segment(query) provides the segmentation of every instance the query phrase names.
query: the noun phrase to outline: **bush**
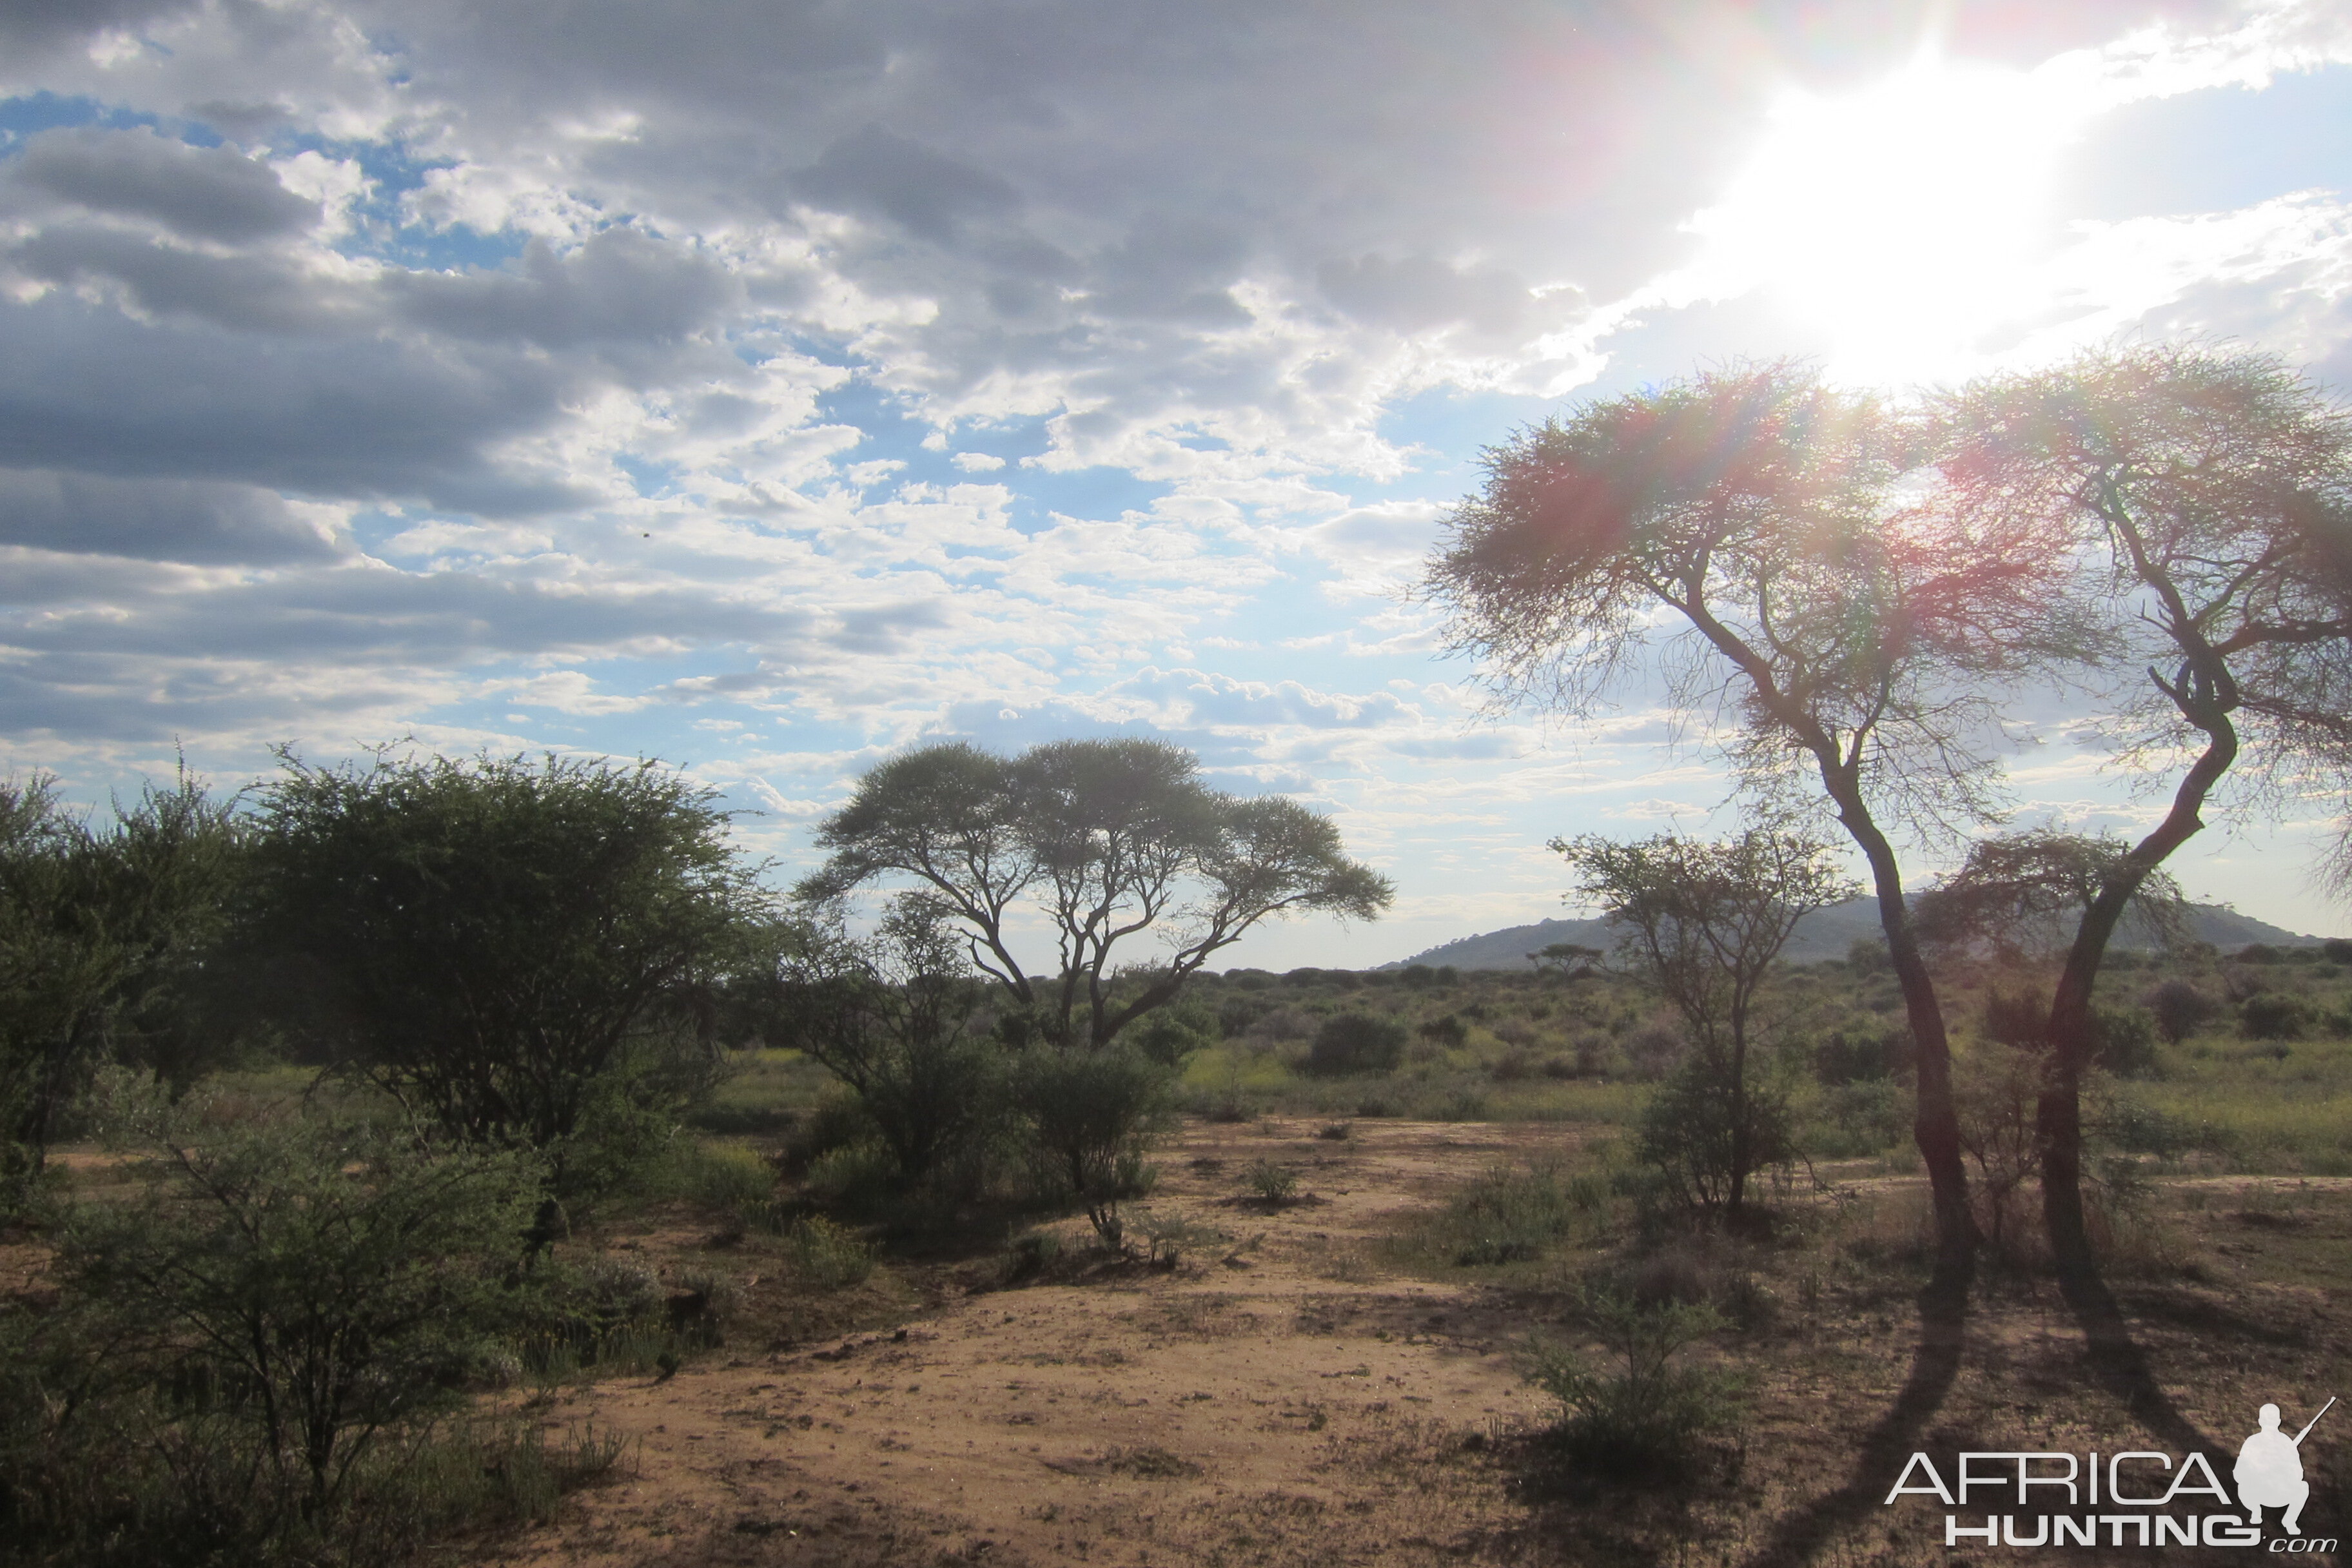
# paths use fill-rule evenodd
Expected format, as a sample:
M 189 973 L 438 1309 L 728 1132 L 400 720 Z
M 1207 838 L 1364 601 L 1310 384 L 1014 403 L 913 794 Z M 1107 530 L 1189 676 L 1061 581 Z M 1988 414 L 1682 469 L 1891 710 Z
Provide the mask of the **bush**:
M 2095 1065 L 2116 1076 L 2126 1078 L 2150 1078 L 2158 1076 L 2160 1065 L 2156 1047 L 2157 1025 L 2154 1019 L 2146 1012 L 2097 1009 L 2093 1016 L 2094 1044 L 2093 1059 Z
M 1297 1194 L 1299 1179 L 1297 1170 L 1260 1158 L 1244 1173 L 1244 1184 L 1263 1202 L 1271 1206 L 1278 1206 L 1292 1200 Z
M 1622 1048 L 1633 1077 L 1643 1081 L 1656 1081 L 1673 1071 L 1687 1053 L 1687 1044 L 1681 1031 L 1671 1025 L 1652 1023 L 1626 1037 Z
M 1838 1030 L 1832 1033 L 1813 1048 L 1814 1077 L 1824 1086 L 1836 1087 L 1887 1079 L 1908 1063 L 1906 1037 Z
M 1450 1013 L 1440 1017 L 1422 1023 L 1416 1031 L 1422 1038 L 1446 1049 L 1458 1049 L 1467 1041 L 1468 1027 L 1458 1015 Z
M 1686 1205 L 1712 1209 L 1744 1194 L 1748 1178 L 1759 1170 L 1789 1163 L 1796 1155 L 1787 1097 L 1776 1085 L 1752 1076 L 1745 1087 L 1744 1104 L 1736 1107 L 1734 1077 L 1727 1060 L 1699 1051 L 1659 1086 L 1645 1109 L 1640 1126 L 1637 1158 L 1658 1168 Z
M 1180 1068 L 1191 1055 L 1217 1042 L 1221 1037 L 1218 1014 L 1198 999 L 1181 998 L 1147 1015 L 1127 1037 L 1145 1057 L 1168 1068 Z
M 224 1057 L 235 1039 L 220 1020 L 225 966 L 215 960 L 246 837 L 227 808 L 184 774 L 172 792 L 147 788 L 135 807 L 120 807 L 112 832 L 97 832 L 58 800 L 53 781 L 37 775 L 25 784 L 0 779 L 0 1219 L 27 1200 L 63 1118 L 109 1058 L 146 1068 L 179 1090 Z
M 2222 1012 L 2222 1004 L 2188 980 L 2174 979 L 2164 982 L 2147 993 L 2147 1005 L 2156 1028 L 2167 1042 L 2178 1046 Z
M 147 1167 L 135 1201 L 85 1205 L 70 1212 L 60 1233 L 59 1274 L 68 1293 L 112 1322 L 119 1350 L 168 1384 L 204 1389 L 210 1414 L 236 1433 L 266 1479 L 273 1511 L 310 1518 L 337 1507 L 347 1481 L 373 1445 L 450 1405 L 455 1384 L 511 1308 L 492 1265 L 516 1257 L 542 1172 L 535 1161 L 512 1153 L 432 1152 L 395 1135 L 299 1119 L 207 1131 L 202 1148 L 168 1143 Z
M 1013 1075 L 1013 1101 L 1024 1122 L 1032 1153 L 1051 1179 L 1085 1205 L 1091 1222 L 1107 1247 L 1120 1244 L 1118 1203 L 1140 1193 L 1148 1183 L 1142 1163 L 1149 1148 L 1168 1124 L 1171 1113 L 1171 1077 L 1167 1069 L 1129 1047 L 1115 1045 L 1094 1052 L 1034 1049 L 1019 1061 Z
M 718 971 L 744 956 L 765 897 L 727 841 L 728 822 L 712 792 L 656 766 L 559 758 L 401 761 L 381 752 L 368 767 L 310 769 L 288 753 L 283 776 L 262 790 L 255 858 L 260 940 L 293 982 L 270 998 L 284 1026 L 370 1077 L 455 1136 L 490 1146 L 516 1141 L 548 1152 L 553 1184 L 567 1194 L 611 1178 L 642 1133 L 709 1089 L 714 1065 L 693 1024 Z
M 1591 1178 L 1564 1179 L 1558 1172 L 1544 1168 L 1515 1169 L 1498 1165 L 1481 1173 L 1446 1205 L 1425 1230 L 1426 1244 L 1456 1267 L 1481 1267 L 1535 1260 L 1572 1232 L 1580 1217 L 1590 1215 L 1604 1200 L 1599 1183 Z
M 1913 1112 L 1909 1095 L 1887 1078 L 1850 1082 L 1822 1090 L 1820 1100 L 1817 1130 L 1811 1144 L 1814 1152 L 1834 1159 L 1875 1154 L 1905 1142 L 1911 1133 Z
M 877 1141 L 877 1130 L 866 1108 L 854 1094 L 835 1089 L 821 1097 L 804 1118 L 795 1123 L 774 1157 L 779 1169 L 786 1177 L 803 1177 L 821 1158 L 838 1150 Z
M 2262 994 L 2247 997 L 2240 1006 L 2240 1029 L 2248 1039 L 2290 1041 L 2302 1038 L 2312 1024 L 2311 1010 L 2301 997 L 2282 994 Z
M 1308 1072 L 1328 1076 L 1391 1071 L 1401 1062 L 1408 1037 L 1403 1026 L 1391 1018 L 1360 1013 L 1340 1013 L 1327 1019 L 1316 1034 L 1306 1064 Z
M 1710 1369 L 1687 1369 L 1672 1364 L 1678 1352 L 1726 1325 L 1711 1306 L 1673 1300 L 1644 1307 L 1622 1297 L 1601 1295 L 1587 1299 L 1587 1320 L 1623 1370 L 1601 1373 L 1564 1347 L 1536 1342 L 1523 1352 L 1524 1377 L 1559 1402 L 1562 1413 L 1554 1436 L 1574 1460 L 1590 1469 L 1620 1480 L 1670 1479 L 1685 1469 L 1702 1435 L 1736 1422 L 1740 1413 L 1740 1388 L 1734 1379 Z
M 820 1216 L 812 1216 L 797 1222 L 786 1237 L 786 1255 L 796 1277 L 821 1289 L 836 1289 L 861 1283 L 869 1276 L 874 1263 L 874 1249 L 854 1233 Z

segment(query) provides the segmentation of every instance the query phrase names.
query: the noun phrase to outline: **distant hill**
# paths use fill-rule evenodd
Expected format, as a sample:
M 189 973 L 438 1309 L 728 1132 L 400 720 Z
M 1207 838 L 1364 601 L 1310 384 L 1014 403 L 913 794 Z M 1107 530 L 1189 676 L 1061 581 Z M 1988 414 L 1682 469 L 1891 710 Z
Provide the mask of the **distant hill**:
M 1613 941 L 1608 921 L 1595 919 L 1550 920 L 1459 939 L 1381 967 L 1392 970 L 1412 963 L 1470 969 L 1513 969 L 1528 967 L 1527 954 L 1556 942 L 1606 948 Z M 1817 911 L 1800 922 L 1782 955 L 1789 962 L 1808 963 L 1844 956 L 1853 942 L 1881 935 L 1877 899 L 1864 896 Z M 2191 905 L 2191 927 L 2197 938 L 2226 950 L 2257 942 L 2279 946 L 2314 946 L 2322 939 L 2295 933 L 2218 904 Z M 2127 929 L 2116 944 L 2123 948 L 2153 946 L 2144 934 L 2135 939 Z

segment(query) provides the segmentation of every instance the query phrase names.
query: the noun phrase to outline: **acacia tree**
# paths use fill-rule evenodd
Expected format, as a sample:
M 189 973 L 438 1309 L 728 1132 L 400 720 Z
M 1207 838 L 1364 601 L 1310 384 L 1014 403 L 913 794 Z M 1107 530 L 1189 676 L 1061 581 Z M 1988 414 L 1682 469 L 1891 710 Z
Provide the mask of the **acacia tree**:
M 1930 1175 L 1943 1278 L 1964 1278 L 1975 1244 L 1951 1090 L 1948 1043 L 1935 986 L 1911 924 L 1896 836 L 1965 830 L 1993 816 L 2001 696 L 2084 649 L 2086 625 L 2071 611 L 2069 563 L 2045 515 L 2022 509 L 1985 514 L 1898 503 L 1897 479 L 1916 465 L 1916 435 L 1872 399 L 1836 393 L 1803 369 L 1774 365 L 1709 375 L 1586 406 L 1524 431 L 1485 454 L 1486 484 L 1456 510 L 1424 577 L 1424 593 L 1448 609 L 1451 647 L 1484 658 L 1483 676 L 1505 700 L 1534 699 L 1570 713 L 1591 713 L 1637 674 L 1655 672 L 1680 712 L 1706 721 L 1751 791 L 1791 804 L 1824 804 L 1864 857 L 1917 1051 L 1916 1136 Z
M 2079 1283 L 2094 1277 L 2081 1195 L 2079 1083 L 2097 1039 L 2091 1005 L 2095 977 L 2116 925 L 2167 858 L 2203 826 L 2202 813 L 2236 769 L 2251 795 L 2319 796 L 2342 814 L 2352 802 L 2352 417 L 2271 356 L 2193 347 L 2091 353 L 2050 372 L 1982 380 L 1943 401 L 1943 472 L 1960 510 L 2026 532 L 2061 534 L 2070 553 L 2096 563 L 2122 679 L 2105 722 L 2128 763 L 2153 778 L 2178 773 L 2169 807 L 2155 826 L 2123 852 L 2101 857 L 2074 879 L 2082 909 L 2051 1004 L 2048 1060 L 2037 1105 L 2045 1222 L 2062 1275 Z M 2337 875 L 2352 868 L 2352 825 L 2338 843 Z
M 365 764 L 312 768 L 286 753 L 283 775 L 259 788 L 254 940 L 297 977 L 276 999 L 284 1021 L 456 1136 L 487 1143 L 518 1142 L 548 1152 L 559 1190 L 591 1186 L 694 1081 L 701 1058 L 695 1016 L 712 983 L 729 965 L 746 964 L 766 900 L 729 841 L 727 819 L 709 791 L 656 764 L 556 757 L 408 761 L 380 753 Z
M 862 777 L 850 802 L 821 826 L 818 840 L 833 856 L 797 889 L 803 898 L 824 901 L 881 879 L 908 879 L 931 894 L 964 931 L 971 960 L 1056 1047 L 1099 1050 L 1138 1018 L 1174 999 L 1191 975 L 1264 919 L 1303 909 L 1374 920 L 1393 897 L 1388 879 L 1345 857 L 1336 827 L 1297 803 L 1277 797 L 1242 798 L 1206 788 L 1192 753 L 1160 742 L 1125 740 L 1055 742 L 1006 759 L 961 742 L 925 747 L 879 765 Z M 1015 925 L 1024 915 L 1043 918 L 1056 942 L 1055 970 L 1033 974 L 1014 954 Z M 1122 941 L 1157 927 L 1168 943 L 1157 963 L 1123 973 L 1113 964 Z
M 1578 874 L 1581 889 L 1619 929 L 1619 949 L 1681 1016 L 1696 1051 L 1683 1081 L 1663 1095 L 1683 1124 L 1644 1137 L 1659 1152 L 1696 1150 L 1682 1161 L 1702 1202 L 1722 1201 L 1734 1219 L 1741 1214 L 1748 1174 L 1782 1155 L 1783 1131 L 1774 1107 L 1751 1095 L 1749 1058 L 1758 1032 L 1757 1004 L 1771 966 L 1803 916 L 1855 895 L 1860 885 L 1835 868 L 1821 840 L 1769 828 L 1754 828 L 1730 839 L 1710 843 L 1671 833 L 1628 844 L 1590 835 L 1550 842 Z

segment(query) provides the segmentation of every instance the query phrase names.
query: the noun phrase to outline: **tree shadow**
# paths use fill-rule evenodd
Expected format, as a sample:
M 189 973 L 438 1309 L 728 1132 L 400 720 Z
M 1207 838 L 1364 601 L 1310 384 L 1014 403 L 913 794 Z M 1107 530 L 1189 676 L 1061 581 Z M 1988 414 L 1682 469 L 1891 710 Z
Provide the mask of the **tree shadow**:
M 1919 1295 L 1920 1335 L 1906 1383 L 1888 1409 L 1864 1436 L 1854 1467 L 1842 1485 L 1781 1519 L 1769 1541 L 1748 1558 L 1745 1568 L 1794 1568 L 1811 1562 L 1830 1541 L 1879 1509 L 1957 1379 L 1964 1349 L 1969 1279 L 1953 1275 L 1934 1279 Z M 2096 1384 L 2123 1404 L 2137 1423 L 2177 1452 L 2223 1450 L 2165 1394 L 2111 1289 L 2095 1271 L 2061 1278 L 2061 1294 L 2084 1338 L 2084 1364 Z
M 2085 1339 L 2085 1363 L 2095 1380 L 2125 1406 L 2143 1427 L 2165 1440 L 2176 1451 L 2227 1451 L 2187 1416 L 2159 1385 L 2146 1353 L 2132 1334 L 2118 1300 L 2095 1267 L 2060 1271 L 2060 1293 Z
M 1953 1387 L 1962 1362 L 1971 1271 L 1941 1270 L 1918 1295 L 1920 1332 L 1906 1383 L 1888 1409 L 1864 1436 L 1854 1467 L 1842 1486 L 1783 1517 L 1768 1541 L 1748 1560 L 1747 1568 L 1789 1568 L 1811 1562 L 1829 1541 L 1878 1509 Z

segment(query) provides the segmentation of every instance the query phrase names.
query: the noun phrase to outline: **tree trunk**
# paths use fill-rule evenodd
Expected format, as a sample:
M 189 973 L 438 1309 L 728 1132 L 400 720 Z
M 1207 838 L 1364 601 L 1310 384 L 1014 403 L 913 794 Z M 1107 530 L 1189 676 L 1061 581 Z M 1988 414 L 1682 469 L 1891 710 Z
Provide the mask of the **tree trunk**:
M 1928 1171 L 1937 1244 L 1937 1283 L 1950 1289 L 1966 1286 L 1980 1238 L 1970 1208 L 1951 1077 L 1948 1040 L 1936 989 L 1914 933 L 1895 851 L 1873 819 L 1852 779 L 1833 776 L 1826 766 L 1822 771 L 1844 826 L 1869 862 L 1891 961 L 1915 1044 L 1916 1089 L 1914 1136 Z
M 1735 1230 L 1741 1216 L 1747 1174 L 1749 1167 L 1750 1143 L 1746 1118 L 1745 1071 L 1745 1042 L 1739 1022 L 1735 1020 L 1731 1057 L 1731 1176 L 1727 1208 L 1729 1219 Z
M 2167 816 L 2135 847 L 2084 913 L 2053 1000 L 2048 1027 L 2049 1056 L 2036 1105 L 2036 1133 L 2041 1165 L 2045 1231 L 2061 1284 L 2073 1292 L 2095 1283 L 2097 1276 L 2083 1205 L 2080 1085 L 2095 1045 L 2092 998 L 2097 974 L 2114 931 L 2146 877 L 2201 827 L 2200 805 L 2233 762 L 2239 746 L 2233 726 L 2216 703 L 2186 715 L 2208 733 L 2209 745 L 2182 780 Z

